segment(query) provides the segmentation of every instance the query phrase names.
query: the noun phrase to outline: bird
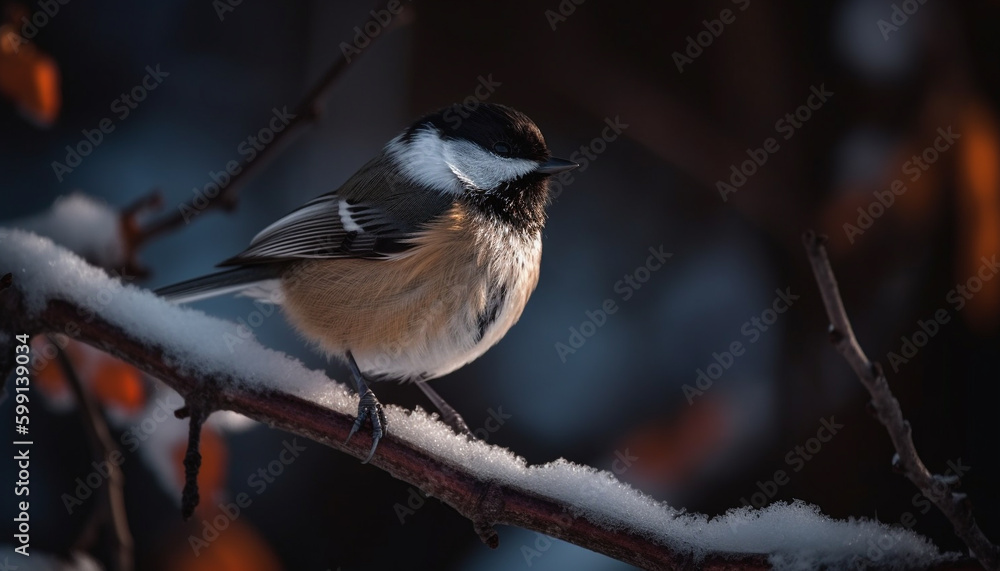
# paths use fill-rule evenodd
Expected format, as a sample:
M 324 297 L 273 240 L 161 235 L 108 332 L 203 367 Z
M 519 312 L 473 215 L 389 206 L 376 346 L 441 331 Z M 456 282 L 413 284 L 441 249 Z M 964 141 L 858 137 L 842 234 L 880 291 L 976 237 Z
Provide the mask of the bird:
M 384 412 L 369 383 L 384 380 L 415 382 L 440 412 L 442 420 L 471 437 L 465 421 L 426 383 L 474 361 L 499 341 L 518 320 L 539 280 L 542 240 L 552 176 L 575 169 L 579 164 L 552 156 L 537 125 L 526 115 L 506 105 L 479 101 L 454 104 L 421 117 L 393 139 L 336 190 L 318 196 L 261 230 L 244 251 L 218 264 L 222 271 L 159 289 L 158 294 L 181 304 L 233 292 L 278 304 L 291 326 L 328 356 L 342 360 L 349 368 L 359 399 L 358 412 L 347 441 L 370 419 L 373 443 L 364 464 L 371 460 L 388 427 Z

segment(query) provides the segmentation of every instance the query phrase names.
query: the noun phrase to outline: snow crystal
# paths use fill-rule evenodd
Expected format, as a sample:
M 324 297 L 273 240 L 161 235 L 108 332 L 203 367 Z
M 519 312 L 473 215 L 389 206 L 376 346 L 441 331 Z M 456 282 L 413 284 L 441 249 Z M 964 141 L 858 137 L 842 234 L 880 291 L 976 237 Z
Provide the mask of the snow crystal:
M 777 568 L 802 569 L 819 567 L 846 568 L 859 559 L 898 568 L 924 566 L 946 559 L 931 542 L 906 529 L 864 520 L 835 521 L 821 514 L 819 508 L 800 502 L 774 504 L 760 511 L 742 507 L 715 518 L 682 512 L 639 492 L 605 472 L 561 460 L 538 466 L 528 466 L 524 459 L 503 448 L 459 437 L 433 416 L 388 405 L 386 412 L 393 435 L 476 474 L 479 478 L 518 487 L 568 503 L 576 516 L 585 516 L 608 528 L 619 529 L 631 524 L 649 538 L 699 558 L 710 552 L 766 554 Z M 179 368 L 253 388 L 282 390 L 346 414 L 356 414 L 357 398 L 322 373 L 306 369 L 299 361 L 259 345 L 248 331 L 190 308 L 176 306 L 146 291 L 107 277 L 104 273 L 46 239 L 25 232 L 0 230 L 0 272 L 13 271 L 17 286 L 26 293 L 27 311 L 39 312 L 50 298 L 68 299 L 131 332 L 150 346 L 162 347 Z
M 96 265 L 103 267 L 119 267 L 125 263 L 125 248 L 119 214 L 105 203 L 96 200 L 82 193 L 77 192 L 72 194 L 58 198 L 49 211 L 24 219 L 5 222 L 4 226 L 18 228 L 49 237 L 57 243 L 71 250 Z

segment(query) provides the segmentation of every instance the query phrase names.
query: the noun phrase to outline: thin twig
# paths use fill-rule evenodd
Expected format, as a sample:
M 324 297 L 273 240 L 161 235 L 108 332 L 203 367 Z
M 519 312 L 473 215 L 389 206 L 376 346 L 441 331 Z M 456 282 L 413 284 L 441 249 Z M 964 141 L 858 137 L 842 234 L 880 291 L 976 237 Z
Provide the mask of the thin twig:
M 138 262 L 138 251 L 146 239 L 145 234 L 140 221 L 145 215 L 162 207 L 163 203 L 162 193 L 159 189 L 156 189 L 122 209 L 119 216 L 119 222 L 122 241 L 125 246 L 125 263 L 123 272 L 141 279 L 149 276 L 149 270 Z
M 107 501 L 105 510 L 98 509 L 93 517 L 101 518 L 106 514 L 110 519 L 111 535 L 114 541 L 115 567 L 118 571 L 130 571 L 134 568 L 133 541 L 128 524 L 123 492 L 124 478 L 119 465 L 122 453 L 115 443 L 102 412 L 96 402 L 84 388 L 69 358 L 60 346 L 52 339 L 48 340 L 56 349 L 57 357 L 64 374 L 75 396 L 95 460 L 105 465 L 108 472 L 108 484 L 105 492 Z M 88 523 L 88 528 L 93 529 Z
M 826 238 L 809 231 L 802 238 L 831 324 L 829 330 L 831 342 L 849 364 L 870 394 L 877 417 L 886 428 L 896 451 L 897 456 L 893 463 L 951 522 L 957 536 L 963 540 L 973 554 L 986 569 L 1000 569 L 1000 550 L 988 540 L 976 523 L 973 516 L 971 503 L 965 495 L 950 490 L 955 483 L 952 478 L 931 474 L 920 458 L 913 442 L 910 424 L 904 418 L 898 401 L 892 393 L 880 364 L 870 361 L 858 343 L 845 310 L 825 247 Z M 939 493 L 942 484 L 946 485 L 950 493 Z
M 202 459 L 200 452 L 200 441 L 202 426 L 208 415 L 200 405 L 189 405 L 184 408 L 188 411 L 189 418 L 189 436 L 187 448 L 184 459 L 185 477 L 185 483 L 182 494 L 182 516 L 185 521 L 191 517 L 199 503 L 200 497 L 198 483 L 198 475 L 200 470 Z
M 198 205 L 195 199 L 178 206 L 173 213 L 144 227 L 134 236 L 136 247 L 150 240 L 186 224 L 197 215 L 214 209 L 233 210 L 237 204 L 239 190 L 282 151 L 302 131 L 321 117 L 323 110 L 323 101 L 342 74 L 361 54 L 349 59 L 343 51 L 294 109 L 294 117 L 283 130 L 276 132 L 272 141 L 255 156 L 245 159 L 239 172 L 233 175 L 229 183 L 215 196 L 202 198 L 203 204 Z M 398 14 L 384 31 L 371 39 L 364 51 L 370 50 L 372 45 L 378 38 L 386 36 L 392 30 L 409 22 L 410 18 Z M 391 0 L 381 2 L 375 10 L 384 10 Z

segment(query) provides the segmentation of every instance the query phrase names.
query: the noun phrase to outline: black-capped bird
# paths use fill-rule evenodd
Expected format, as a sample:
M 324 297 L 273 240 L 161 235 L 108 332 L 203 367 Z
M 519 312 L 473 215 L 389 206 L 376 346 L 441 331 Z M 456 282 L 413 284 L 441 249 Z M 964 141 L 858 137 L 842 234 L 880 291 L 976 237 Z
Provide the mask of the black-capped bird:
M 426 382 L 471 362 L 500 340 L 519 317 L 538 281 L 542 233 L 549 196 L 549 176 L 578 166 L 570 161 L 552 158 L 538 127 L 525 115 L 507 106 L 482 103 L 449 107 L 417 120 L 335 191 L 317 197 L 260 231 L 245 251 L 219 264 L 230 269 L 161 289 L 157 293 L 181 303 L 234 292 L 280 303 L 291 324 L 328 354 L 342 359 L 350 368 L 360 399 L 357 417 L 347 440 L 370 418 L 374 435 L 369 461 L 387 428 L 384 412 L 367 382 L 385 379 L 415 381 L 449 423 L 469 433 L 460 417 Z

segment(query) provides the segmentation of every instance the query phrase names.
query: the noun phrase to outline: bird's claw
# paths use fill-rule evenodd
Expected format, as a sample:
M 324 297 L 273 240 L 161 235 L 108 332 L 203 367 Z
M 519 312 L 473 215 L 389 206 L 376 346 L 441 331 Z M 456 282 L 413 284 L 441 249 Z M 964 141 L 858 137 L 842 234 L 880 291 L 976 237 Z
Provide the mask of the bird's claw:
M 357 417 L 354 423 L 345 443 L 349 442 L 353 435 L 358 432 L 367 418 L 371 418 L 372 428 L 372 446 L 368 456 L 364 459 L 362 463 L 368 463 L 373 456 L 380 440 L 387 433 L 388 425 L 382 406 L 376 398 L 373 392 L 369 389 L 360 398 Z
M 477 438 L 459 414 L 452 409 L 451 414 L 442 413 L 442 417 L 441 420 L 456 431 L 460 435 L 465 437 L 470 440 L 475 440 Z

